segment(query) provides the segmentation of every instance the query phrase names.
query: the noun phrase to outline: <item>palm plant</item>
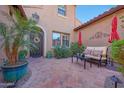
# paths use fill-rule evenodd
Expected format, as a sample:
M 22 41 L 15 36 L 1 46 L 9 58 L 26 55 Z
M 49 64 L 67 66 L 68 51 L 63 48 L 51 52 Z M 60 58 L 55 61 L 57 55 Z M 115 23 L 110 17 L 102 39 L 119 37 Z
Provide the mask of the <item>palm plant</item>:
M 16 64 L 16 63 L 18 60 L 18 53 L 21 48 L 27 47 L 29 50 L 29 48 L 32 49 L 35 47 L 36 49 L 36 46 L 32 43 L 31 43 L 30 39 L 25 39 L 26 35 L 27 37 L 30 36 L 30 33 L 36 34 L 40 32 L 40 28 L 36 26 L 36 22 L 30 19 L 29 20 L 21 16 L 20 12 L 16 10 L 15 12 L 14 10 L 15 19 L 11 16 L 8 17 L 8 14 L 7 17 L 7 18 L 11 19 L 10 22 L 11 20 L 11 25 L 13 26 L 8 26 L 8 25 L 4 23 L 0 23 L 0 34 L 2 37 L 2 41 L 3 39 L 1 47 L 3 50 L 7 58 L 8 62 L 8 64 L 12 65 Z

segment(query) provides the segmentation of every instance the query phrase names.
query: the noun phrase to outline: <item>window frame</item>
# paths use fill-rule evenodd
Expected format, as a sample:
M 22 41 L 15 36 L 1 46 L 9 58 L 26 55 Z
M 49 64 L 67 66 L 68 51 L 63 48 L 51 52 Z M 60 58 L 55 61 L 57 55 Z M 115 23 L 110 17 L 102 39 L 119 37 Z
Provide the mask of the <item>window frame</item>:
M 60 47 L 61 45 L 61 33 L 59 32 L 53 31 L 52 34 L 52 46 L 53 48 L 57 46 L 53 45 L 53 33 L 57 33 L 60 34 Z
M 63 5 L 64 7 L 64 9 L 59 6 L 63 6 L 61 5 L 58 5 L 57 7 L 57 11 L 58 15 L 64 16 L 64 18 L 67 14 L 67 12 L 66 5 Z M 60 13 L 63 12 L 65 14 Z M 62 12 L 59 12 L 60 11 Z
M 56 31 L 52 31 L 52 48 L 53 48 L 57 47 L 53 45 L 53 33 L 59 33 L 60 35 L 60 47 L 64 46 L 63 45 L 63 36 L 67 35 L 68 36 L 69 46 L 65 46 L 68 48 L 70 47 L 70 33 L 65 33 Z
M 64 33 L 62 34 L 62 46 L 63 46 L 63 40 L 66 41 L 67 44 L 67 41 L 68 41 L 68 46 L 67 45 L 65 47 L 70 47 L 70 34 L 67 33 Z M 63 36 L 64 36 L 64 39 L 63 39 Z M 65 38 L 66 38 L 66 39 Z M 64 39 L 65 39 L 65 40 Z

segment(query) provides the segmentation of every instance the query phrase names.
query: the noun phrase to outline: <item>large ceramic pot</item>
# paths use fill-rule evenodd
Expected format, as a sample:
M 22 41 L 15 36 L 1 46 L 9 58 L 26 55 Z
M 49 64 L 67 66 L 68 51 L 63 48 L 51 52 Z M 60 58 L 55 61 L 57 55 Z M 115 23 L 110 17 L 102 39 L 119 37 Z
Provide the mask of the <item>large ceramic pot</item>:
M 2 67 L 3 77 L 5 81 L 9 82 L 13 82 L 18 80 L 22 78 L 27 72 L 27 70 L 28 62 L 20 62 L 20 64 L 16 65 L 10 65 L 12 66 L 4 65 Z

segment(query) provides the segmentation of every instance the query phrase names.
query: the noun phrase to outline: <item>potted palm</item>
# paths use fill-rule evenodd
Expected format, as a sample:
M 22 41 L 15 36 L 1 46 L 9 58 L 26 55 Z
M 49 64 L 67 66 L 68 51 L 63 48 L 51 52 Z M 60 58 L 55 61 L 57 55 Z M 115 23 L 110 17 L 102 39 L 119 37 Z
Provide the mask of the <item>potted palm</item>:
M 10 82 L 16 81 L 23 77 L 27 72 L 27 67 L 28 63 L 27 61 L 23 62 L 19 62 L 18 57 L 19 51 L 24 48 L 27 47 L 28 50 L 30 48 L 31 50 L 35 48 L 33 47 L 37 48 L 36 47 L 35 45 L 31 43 L 30 39 L 25 38 L 28 37 L 29 37 L 30 33 L 38 34 L 39 31 L 40 33 L 40 28 L 36 26 L 36 25 L 35 21 L 31 20 L 32 19 L 27 19 L 21 16 L 20 12 L 17 10 L 15 11 L 14 12 L 14 17 L 6 14 L 7 19 L 8 18 L 12 25 L 10 26 L 6 25 L 8 24 L 0 23 L 0 35 L 2 38 L 3 42 L 1 48 L 3 51 L 6 57 L 5 58 L 6 60 L 2 66 L 2 70 L 4 79 L 5 81 Z

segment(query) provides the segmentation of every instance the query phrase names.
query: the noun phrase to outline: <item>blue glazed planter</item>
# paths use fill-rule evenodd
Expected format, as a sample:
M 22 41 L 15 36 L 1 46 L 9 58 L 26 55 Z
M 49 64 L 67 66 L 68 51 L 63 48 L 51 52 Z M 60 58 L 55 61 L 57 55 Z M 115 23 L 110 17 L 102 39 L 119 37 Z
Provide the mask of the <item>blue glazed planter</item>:
M 11 66 L 7 66 L 3 65 L 2 68 L 3 76 L 5 81 L 9 82 L 13 82 L 18 80 L 22 78 L 27 72 L 27 68 L 28 62 L 24 62 L 24 63 L 17 65 Z
M 53 57 L 50 55 L 48 55 L 47 58 L 50 59 Z

